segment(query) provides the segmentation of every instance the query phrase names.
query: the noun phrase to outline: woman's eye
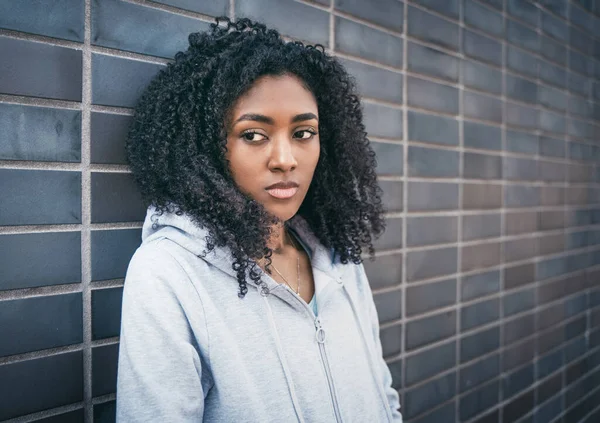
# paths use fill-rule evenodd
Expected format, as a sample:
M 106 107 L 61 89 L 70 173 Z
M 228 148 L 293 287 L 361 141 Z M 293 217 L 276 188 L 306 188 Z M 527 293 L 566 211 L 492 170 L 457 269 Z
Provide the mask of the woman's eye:
M 309 130 L 302 130 L 300 131 L 295 132 L 294 136 L 297 138 L 304 139 L 310 139 L 317 133 Z
M 253 142 L 257 142 L 261 141 L 266 138 L 264 135 L 256 132 L 247 132 L 242 134 L 242 139 L 243 137 L 246 141 Z

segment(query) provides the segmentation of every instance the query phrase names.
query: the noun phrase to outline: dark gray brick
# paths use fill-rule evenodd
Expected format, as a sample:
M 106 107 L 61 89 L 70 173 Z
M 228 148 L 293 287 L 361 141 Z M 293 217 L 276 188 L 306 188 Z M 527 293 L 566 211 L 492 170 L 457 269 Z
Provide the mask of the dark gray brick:
M 545 81 L 550 84 L 552 84 L 561 88 L 566 88 L 566 70 L 563 68 L 542 60 L 540 60 L 539 69 L 539 78 Z
M 519 265 L 505 268 L 504 277 L 504 289 L 511 289 L 519 287 L 535 281 L 535 267 L 533 263 L 528 263 Z
M 0 178 L 2 182 L 0 189 L 0 197 L 12 200 L 3 202 L 0 215 L 0 225 L 54 224 L 81 223 L 81 174 L 77 172 L 0 169 Z
M 340 17 L 336 17 L 335 28 L 335 47 L 338 51 L 376 61 L 392 66 L 398 67 L 402 67 L 403 47 L 403 43 L 401 38 L 357 23 Z
M 468 241 L 478 239 L 500 236 L 501 217 L 500 214 L 479 214 L 475 215 L 464 215 L 462 218 L 462 240 L 466 240 Z
M 538 251 L 537 244 L 537 240 L 534 238 L 525 238 L 523 239 L 513 240 L 504 242 L 504 256 L 505 262 L 509 262 L 514 261 L 527 259 L 536 256 Z
M 116 392 L 118 359 L 119 349 L 119 344 L 111 344 L 92 348 L 92 395 L 97 396 L 110 394 Z
M 594 31 L 594 24 L 593 15 L 589 13 L 584 9 L 579 7 L 572 3 L 569 3 L 569 17 L 572 24 L 585 28 L 588 32 L 593 33 Z
M 532 363 L 514 372 L 503 377 L 503 398 L 509 398 L 521 392 L 529 387 L 533 383 L 534 379 L 534 367 Z
M 538 175 L 540 180 L 549 181 L 556 181 L 558 182 L 565 181 L 566 174 L 565 173 L 565 163 L 549 162 L 541 160 L 538 163 Z
M 408 7 L 408 35 L 421 39 L 428 42 L 437 44 L 450 49 L 458 50 L 459 30 L 457 23 L 452 23 L 436 16 L 411 6 Z
M 120 58 L 97 54 L 92 54 L 92 101 L 94 104 L 111 106 L 132 107 L 136 104 L 143 91 L 149 83 L 164 66 L 155 64 L 129 60 Z
M 209 24 L 192 18 L 118 0 L 105 0 L 92 2 L 92 29 L 91 40 L 92 44 L 116 49 L 169 58 L 173 58 L 176 52 L 184 50 L 188 47 L 188 35 L 193 32 L 209 30 Z
M 538 61 L 537 57 L 515 47 L 508 46 L 507 50 L 507 65 L 509 69 L 526 75 L 533 78 L 537 78 L 538 70 Z
M 455 115 L 459 113 L 458 106 L 458 91 L 456 88 L 412 77 L 407 77 L 407 100 L 409 105 L 434 111 L 442 112 Z
M 0 336 L 6 340 L 11 340 L 11 342 L 3 342 L 0 346 L 0 356 L 4 356 L 81 343 L 83 339 L 83 328 L 82 323 L 83 315 L 82 298 L 81 293 L 64 294 L 5 301 L 0 302 L 0 312 L 3 322 L 0 328 Z
M 500 386 L 499 388 L 499 382 L 496 380 L 475 390 L 460 398 L 459 407 L 461 421 L 465 421 L 485 411 L 494 407 L 498 403 Z
M 347 59 L 339 58 L 340 61 L 351 75 L 356 79 L 359 91 L 364 96 L 402 104 L 403 81 L 403 77 L 401 73 L 394 72 L 384 69 Z
M 507 212 L 505 215 L 505 235 L 515 235 L 530 232 L 535 232 L 537 229 L 537 215 L 535 211 L 521 211 L 517 212 Z
M 403 146 L 400 144 L 377 142 L 371 142 L 371 146 L 376 153 L 377 161 L 377 174 L 399 175 L 403 175 Z
M 374 289 L 384 288 L 400 284 L 402 279 L 402 254 L 392 254 L 394 255 L 377 256 L 374 262 L 369 259 L 363 261 L 364 268 L 368 278 L 370 286 Z
M 540 255 L 545 255 L 554 253 L 564 251 L 565 247 L 565 242 L 563 234 L 557 234 L 553 235 L 546 235 L 538 237 L 538 245 Z
M 464 115 L 470 117 L 497 122 L 502 122 L 502 102 L 495 97 L 464 91 L 463 95 Z
M 461 286 L 461 300 L 465 301 L 488 295 L 499 291 L 500 287 L 500 271 L 495 270 L 462 277 Z
M 125 142 L 129 127 L 133 119 L 133 116 L 116 115 L 92 112 L 91 117 L 91 162 L 105 164 L 126 164 Z
M 384 357 L 394 356 L 401 352 L 402 332 L 402 325 L 397 324 L 380 330 L 380 336 L 382 347 L 382 352 Z
M 214 0 L 207 2 L 199 2 L 196 0 L 154 0 L 158 3 L 161 3 L 183 9 L 215 16 L 222 16 L 227 14 L 229 9 L 229 0 Z
M 453 183 L 415 182 L 408 182 L 408 202 L 407 206 L 409 211 L 444 210 L 452 210 L 458 208 L 458 185 Z
M 84 34 L 84 4 L 77 0 L 57 0 L 50 3 L 40 0 L 23 0 L 16 2 L 0 2 L 0 28 L 26 32 L 75 41 L 83 42 Z
M 559 18 L 553 16 L 545 11 L 541 11 L 541 28 L 543 32 L 559 41 L 567 41 L 568 33 L 567 24 Z
M 487 91 L 494 94 L 500 94 L 502 90 L 502 74 L 500 70 L 482 63 L 466 60 L 461 61 L 462 69 L 462 81 L 465 86 L 475 88 L 479 90 Z
M 396 181 L 379 181 L 378 183 L 381 189 L 383 190 L 382 199 L 383 204 L 387 211 L 401 211 L 403 208 L 403 183 Z
M 386 230 L 382 236 L 374 242 L 374 247 L 379 250 L 380 249 L 393 249 L 402 247 L 402 218 L 388 218 L 386 221 Z
M 423 380 L 427 379 L 453 367 L 456 365 L 456 340 L 419 353 L 406 358 L 405 362 L 406 370 L 406 379 L 405 386 L 409 386 Z
M 0 93 L 76 101 L 81 101 L 82 95 L 82 56 L 81 51 L 47 44 L 9 38 L 0 36 L 0 55 L 3 59 L 0 63 Z
M 414 0 L 411 2 L 419 4 L 425 7 L 442 14 L 455 18 L 459 18 L 459 0 L 449 0 L 441 2 L 437 0 Z
M 540 49 L 541 54 L 546 58 L 560 64 L 566 64 L 566 52 L 567 52 L 565 44 L 556 42 L 554 39 L 545 36 L 541 36 Z
M 456 311 L 449 311 L 435 315 L 408 322 L 406 329 L 406 349 L 410 350 L 453 336 L 456 332 Z
M 406 290 L 406 316 L 412 316 L 448 306 L 456 303 L 456 279 L 446 279 L 448 280 L 414 286 L 409 286 Z
M 506 102 L 506 122 L 511 125 L 525 128 L 532 129 L 537 128 L 538 120 L 538 112 L 535 108 L 514 103 Z
M 580 30 L 573 26 L 569 26 L 569 42 L 571 47 L 576 49 L 585 54 L 591 54 L 593 51 L 593 46 L 594 44 L 592 38 L 588 36 L 585 32 Z
M 431 381 L 425 384 L 407 391 L 405 394 L 403 406 L 403 417 L 409 419 L 428 410 L 434 408 L 438 405 L 443 403 L 456 395 L 456 374 L 453 372 Z
M 507 5 L 507 9 L 508 13 L 528 23 L 533 26 L 538 26 L 538 14 L 539 9 L 532 3 L 520 0 L 508 0 Z
M 455 151 L 442 150 L 412 146 L 410 146 L 408 152 L 408 172 L 410 176 L 437 177 L 457 177 L 459 174 L 459 153 Z
M 366 3 L 360 0 L 337 0 L 335 4 L 336 9 L 358 17 L 399 32 L 403 30 L 404 7 L 402 3 L 396 0 L 384 0 L 373 3 Z
M 534 287 L 529 289 L 523 290 L 515 293 L 507 294 L 503 297 L 503 313 L 504 317 L 505 317 L 528 310 L 529 310 L 535 306 Z
M 65 405 L 83 401 L 83 355 L 82 350 L 39 358 L 20 361 L 0 366 L 0 380 L 11 381 L 11 387 L 0 396 L 0 419 L 5 420 L 24 415 Z M 47 388 L 52 385 L 52 389 Z
M 406 274 L 407 281 L 413 281 L 421 279 L 425 279 L 448 274 L 454 274 L 457 270 L 457 250 L 454 246 L 450 248 L 442 248 L 419 251 L 412 251 L 407 253 Z
M 487 125 L 476 122 L 464 121 L 463 127 L 464 139 L 464 146 L 470 148 L 475 148 L 493 150 L 501 150 L 502 146 L 502 137 L 501 128 L 499 127 Z
M 464 54 L 470 57 L 474 58 L 500 66 L 502 63 L 502 45 L 495 40 L 465 29 L 463 35 L 463 46 L 462 46 Z
M 564 140 L 553 138 L 546 136 L 542 136 L 540 139 L 540 155 L 554 157 L 561 157 L 561 158 L 565 156 L 566 145 Z
M 141 243 L 141 230 L 137 229 L 124 229 L 122 230 L 102 230 L 92 231 L 91 235 L 92 271 L 92 280 L 102 280 L 123 278 L 130 260 L 134 253 Z
M 499 348 L 500 344 L 500 331 L 498 325 L 480 332 L 462 338 L 460 342 L 460 362 L 464 363 L 469 361 L 484 354 L 489 353 Z
M 409 140 L 442 144 L 455 145 L 459 145 L 458 122 L 456 119 L 440 116 L 421 113 L 410 110 L 407 112 Z
M 121 321 L 121 310 L 123 287 L 117 288 L 97 289 L 92 291 L 91 308 L 92 306 L 92 339 L 98 339 L 119 336 Z
M 507 96 L 520 101 L 531 103 L 537 103 L 537 83 L 518 77 L 510 75 L 506 75 L 506 92 Z
M 45 233 L 10 235 L 0 235 L 0 266 L 3 270 L 0 274 L 0 285 L 4 289 L 18 289 L 41 286 L 75 283 L 81 281 L 81 237 L 79 232 L 61 232 L 59 233 Z
M 503 371 L 507 371 L 518 367 L 524 364 L 532 361 L 535 355 L 535 339 L 531 339 L 508 347 L 503 351 L 502 356 L 503 359 L 502 364 Z
M 565 214 L 563 210 L 559 210 L 555 211 L 538 211 L 538 231 L 551 230 L 556 229 L 563 228 L 565 224 Z
M 464 153 L 463 163 L 464 167 L 463 175 L 465 178 L 476 179 L 500 179 L 502 172 L 502 157 L 498 156 L 486 155 L 474 153 Z
M 81 155 L 81 112 L 73 110 L 57 109 L 42 107 L 35 107 L 20 105 L 0 104 L 0 160 L 27 160 L 46 161 L 79 162 Z
M 536 180 L 538 176 L 537 167 L 537 161 L 535 160 L 508 157 L 503 158 L 503 177 L 510 180 L 521 180 L 532 181 Z
M 509 185 L 505 187 L 505 207 L 522 207 L 537 206 L 539 203 L 539 187 L 528 185 Z
M 567 97 L 563 91 L 547 86 L 543 85 L 539 85 L 538 89 L 539 99 L 540 104 L 555 109 L 559 111 L 565 111 L 567 106 Z
M 146 213 L 146 206 L 143 204 L 139 190 L 133 179 L 132 174 L 114 173 L 92 173 L 91 178 L 91 206 L 92 210 L 91 217 L 93 223 L 123 222 L 134 221 L 143 221 Z
M 432 48 L 409 42 L 408 47 L 407 64 L 410 71 L 429 75 L 454 82 L 458 82 L 459 66 L 459 59 L 456 57 Z
M 407 246 L 416 246 L 457 242 L 457 233 L 458 221 L 457 217 L 451 216 L 423 216 L 419 217 L 407 217 Z
M 555 113 L 547 110 L 540 110 L 539 115 L 539 125 L 542 130 L 548 132 L 554 132 L 560 134 L 564 134 L 566 131 L 566 120 L 564 115 Z
M 491 34 L 497 37 L 501 37 L 504 33 L 504 20 L 501 14 L 472 0 L 464 0 L 463 7 L 464 20 L 466 24 Z
M 572 93 L 576 93 L 582 96 L 587 97 L 588 93 L 593 92 L 593 87 L 594 81 L 591 79 L 577 73 L 569 71 L 567 77 L 567 82 L 568 88 Z M 598 83 L 595 84 L 598 86 Z
M 488 357 L 464 367 L 460 371 L 459 380 L 460 391 L 463 392 L 479 385 L 498 376 L 500 369 L 500 361 L 498 353 Z
M 242 16 L 259 20 L 263 22 L 270 27 L 277 29 L 283 34 L 298 39 L 302 39 L 314 43 L 318 43 L 328 47 L 329 37 L 329 14 L 322 10 L 297 2 L 286 0 L 282 1 L 274 0 L 235 0 L 235 10 L 236 16 Z M 339 23 L 336 23 L 339 29 Z M 293 15 L 294 19 L 290 19 Z
M 401 139 L 403 134 L 403 122 L 401 109 L 392 108 L 382 105 L 370 103 L 363 103 L 363 114 L 364 122 L 367 131 L 370 136 L 375 136 Z
M 482 184 L 469 184 L 467 183 L 463 185 L 463 208 L 468 209 L 490 209 L 499 208 L 502 202 L 502 186 L 488 183 Z
M 477 245 L 465 246 L 462 247 L 462 256 L 461 271 L 470 271 L 494 266 L 499 264 L 501 260 L 501 256 L 500 252 L 501 243 L 493 243 Z
M 567 3 L 559 1 L 553 0 L 537 0 L 543 7 L 557 15 L 558 15 L 566 19 L 567 17 Z
M 398 290 L 388 291 L 384 293 L 374 294 L 374 301 L 378 314 L 379 322 L 382 323 L 400 319 L 402 316 L 402 291 Z
M 494 298 L 466 306 L 461 307 L 461 330 L 462 332 L 473 329 L 479 326 L 487 324 L 499 319 L 500 313 L 499 302 L 499 298 Z
M 539 144 L 538 136 L 533 134 L 522 132 L 515 131 L 511 130 L 506 130 L 506 147 L 508 151 L 526 154 L 538 154 Z
M 532 51 L 537 52 L 539 48 L 539 37 L 536 31 L 520 23 L 511 19 L 507 19 L 507 40 L 511 43 L 523 48 L 528 49 Z

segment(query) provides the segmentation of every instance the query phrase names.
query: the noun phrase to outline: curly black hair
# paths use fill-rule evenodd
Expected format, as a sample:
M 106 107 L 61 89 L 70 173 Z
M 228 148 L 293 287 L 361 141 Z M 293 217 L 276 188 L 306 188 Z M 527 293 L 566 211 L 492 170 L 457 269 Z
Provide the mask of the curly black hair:
M 240 299 L 247 293 L 246 276 L 261 285 L 255 259 L 266 258 L 268 268 L 272 251 L 267 245 L 273 225 L 280 222 L 259 203 L 237 188 L 225 157 L 229 114 L 236 100 L 247 91 L 258 78 L 267 75 L 295 75 L 315 97 L 318 109 L 321 152 L 309 190 L 298 212 L 308 223 L 319 240 L 326 248 L 334 250 L 342 263 L 361 263 L 362 247 L 368 246 L 369 255 L 374 256 L 372 236 L 377 237 L 385 230 L 380 188 L 377 183 L 375 154 L 367 138 L 355 82 L 338 60 L 326 53 L 321 45 L 306 45 L 300 41 L 285 42 L 277 31 L 246 18 L 232 22 L 228 17 L 218 17 L 208 31 L 190 33 L 188 50 L 177 52 L 174 60 L 153 79 L 139 100 L 126 143 L 127 158 L 145 203 L 156 206 L 159 214 L 168 211 L 191 216 L 195 224 L 208 229 L 206 254 L 216 247 L 228 247 L 234 260 L 232 266 L 237 275 Z

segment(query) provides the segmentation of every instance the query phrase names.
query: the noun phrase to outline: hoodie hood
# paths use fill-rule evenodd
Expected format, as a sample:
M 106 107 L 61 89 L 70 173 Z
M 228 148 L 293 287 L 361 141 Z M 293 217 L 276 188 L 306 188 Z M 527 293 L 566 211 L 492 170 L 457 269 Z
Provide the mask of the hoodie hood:
M 206 255 L 202 256 L 207 244 L 208 229 L 198 226 L 189 215 L 185 213 L 178 215 L 172 212 L 159 213 L 154 206 L 149 206 L 147 211 L 142 231 L 142 244 L 161 238 L 167 238 L 236 279 L 237 275 L 231 266 L 234 259 L 228 247 L 216 247 Z M 312 266 L 327 273 L 332 272 L 337 273 L 337 266 L 335 260 L 335 253 L 333 249 L 327 250 L 319 241 L 304 218 L 297 215 L 288 221 L 289 228 L 310 256 Z M 269 280 L 263 280 L 269 289 L 275 288 L 279 284 Z M 246 282 L 250 285 L 257 286 L 249 277 Z

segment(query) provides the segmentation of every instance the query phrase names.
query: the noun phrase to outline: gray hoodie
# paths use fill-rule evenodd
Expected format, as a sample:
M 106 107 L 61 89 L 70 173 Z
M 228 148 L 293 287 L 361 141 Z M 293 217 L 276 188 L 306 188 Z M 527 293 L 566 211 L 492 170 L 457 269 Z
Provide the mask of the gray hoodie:
M 206 230 L 194 225 L 189 217 L 168 213 L 158 216 L 152 206 L 148 211 L 142 233 L 142 243 L 132 258 L 127 271 L 123 295 L 117 390 L 117 422 L 305 422 L 309 423 L 352 422 L 402 422 L 398 393 L 392 386 L 391 374 L 382 356 L 377 313 L 363 265 L 343 264 L 320 244 L 304 219 L 296 215 L 290 222 L 290 228 L 311 257 L 319 316 L 285 284 L 279 284 L 262 271 L 262 285 L 257 285 L 248 279 L 248 292 L 244 299 L 238 298 L 238 283 L 231 265 L 232 259 L 228 249 L 218 248 L 203 258 L 198 257 L 205 248 Z

